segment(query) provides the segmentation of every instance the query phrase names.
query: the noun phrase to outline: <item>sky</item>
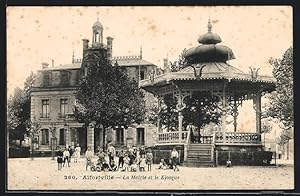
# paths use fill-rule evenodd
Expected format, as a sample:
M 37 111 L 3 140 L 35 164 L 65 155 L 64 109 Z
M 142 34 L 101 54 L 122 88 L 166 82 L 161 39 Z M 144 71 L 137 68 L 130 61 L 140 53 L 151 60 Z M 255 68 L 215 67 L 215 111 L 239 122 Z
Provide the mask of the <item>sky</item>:
M 170 61 L 176 61 L 183 49 L 198 46 L 197 38 L 207 32 L 208 18 L 212 21 L 212 32 L 216 33 L 223 39 L 221 44 L 232 48 L 236 59 L 230 61 L 230 64 L 248 73 L 250 66 L 260 68 L 259 74 L 272 76 L 272 67 L 268 62 L 270 58 L 281 58 L 283 53 L 293 44 L 292 7 L 286 6 L 196 6 L 134 7 L 87 7 L 52 7 L 8 6 L 7 11 L 7 95 L 12 94 L 16 86 L 22 88 L 25 80 L 31 72 L 35 72 L 42 68 L 41 62 L 46 62 L 50 64 L 53 58 L 55 66 L 71 63 L 73 50 L 76 58 L 82 58 L 82 38 L 92 39 L 92 25 L 97 19 L 97 15 L 104 28 L 104 41 L 108 35 L 113 37 L 113 56 L 138 55 L 142 45 L 143 59 L 162 67 L 164 58 L 168 57 Z

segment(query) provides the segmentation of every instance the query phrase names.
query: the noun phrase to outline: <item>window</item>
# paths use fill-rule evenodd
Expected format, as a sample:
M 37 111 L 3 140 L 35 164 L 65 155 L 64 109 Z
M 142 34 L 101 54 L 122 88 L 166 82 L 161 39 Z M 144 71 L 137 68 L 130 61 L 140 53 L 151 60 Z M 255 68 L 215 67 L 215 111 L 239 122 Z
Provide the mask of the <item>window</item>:
M 59 145 L 65 145 L 65 129 L 60 129 L 59 132 Z
M 67 112 L 67 108 L 68 104 L 67 101 L 69 100 L 65 99 L 60 99 L 60 113 L 61 117 L 64 117 Z
M 47 129 L 42 129 L 41 132 L 41 138 L 42 136 L 41 141 L 41 145 L 48 145 L 49 143 L 49 130 Z
M 44 86 L 49 86 L 50 84 L 50 73 L 46 72 L 47 73 L 43 73 L 43 82 Z
M 42 102 L 42 113 L 41 117 L 44 118 L 49 118 L 49 99 L 43 99 Z
M 145 128 L 137 128 L 137 144 L 140 145 L 144 145 L 145 141 L 144 138 L 145 140 L 144 129 Z
M 124 129 L 122 128 L 116 128 L 116 144 L 119 145 L 124 145 Z

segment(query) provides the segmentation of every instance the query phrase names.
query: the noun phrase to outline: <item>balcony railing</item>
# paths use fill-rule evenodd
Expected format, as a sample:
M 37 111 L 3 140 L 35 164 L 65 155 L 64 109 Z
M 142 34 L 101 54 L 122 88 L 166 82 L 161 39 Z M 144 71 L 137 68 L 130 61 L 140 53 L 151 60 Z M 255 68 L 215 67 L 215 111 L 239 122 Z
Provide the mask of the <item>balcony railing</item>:
M 183 142 L 181 143 L 185 142 L 185 138 L 186 139 L 188 135 L 188 131 L 182 131 L 181 140 L 180 142 L 179 139 L 179 132 L 177 131 L 173 131 L 171 132 L 163 133 L 159 133 L 158 136 L 158 143 L 176 143 Z
M 200 141 L 200 143 L 209 144 L 211 144 L 213 141 L 213 136 L 201 136 Z
M 261 138 L 259 134 L 255 133 L 247 133 L 229 132 L 225 132 L 225 138 L 223 138 L 223 132 L 215 132 L 215 143 L 235 143 L 252 144 L 257 144 L 261 143 Z

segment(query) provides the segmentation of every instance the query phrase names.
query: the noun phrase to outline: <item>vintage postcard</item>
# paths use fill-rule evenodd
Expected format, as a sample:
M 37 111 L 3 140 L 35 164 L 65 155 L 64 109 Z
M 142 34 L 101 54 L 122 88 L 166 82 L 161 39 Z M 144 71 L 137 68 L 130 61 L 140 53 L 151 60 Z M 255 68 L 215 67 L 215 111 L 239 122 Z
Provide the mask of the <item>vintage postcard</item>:
M 71 191 L 86 190 L 109 191 L 122 190 L 294 190 L 293 87 L 293 12 L 291 6 L 106 6 L 63 6 L 59 7 L 35 6 L 7 6 L 7 157 L 7 191 L 28 191 L 32 190 L 51 191 L 67 190 Z

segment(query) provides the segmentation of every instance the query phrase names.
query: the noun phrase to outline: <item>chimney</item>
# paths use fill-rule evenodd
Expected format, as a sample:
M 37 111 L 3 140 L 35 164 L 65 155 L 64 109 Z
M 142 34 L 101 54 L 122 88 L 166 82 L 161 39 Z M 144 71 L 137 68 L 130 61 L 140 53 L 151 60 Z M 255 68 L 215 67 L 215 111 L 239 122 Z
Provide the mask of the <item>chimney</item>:
M 107 37 L 107 56 L 108 60 L 112 60 L 112 44 L 113 38 L 111 37 Z
M 54 67 L 54 60 L 52 58 L 52 67 Z
M 164 58 L 163 60 L 164 68 L 164 72 L 165 74 L 170 72 L 169 64 L 168 63 L 168 58 Z
M 89 40 L 87 39 L 82 39 L 83 43 L 83 60 L 84 58 L 85 53 L 88 48 L 88 46 Z
M 42 65 L 42 69 L 44 69 L 48 68 L 48 66 L 49 64 L 45 62 L 43 62 Z

